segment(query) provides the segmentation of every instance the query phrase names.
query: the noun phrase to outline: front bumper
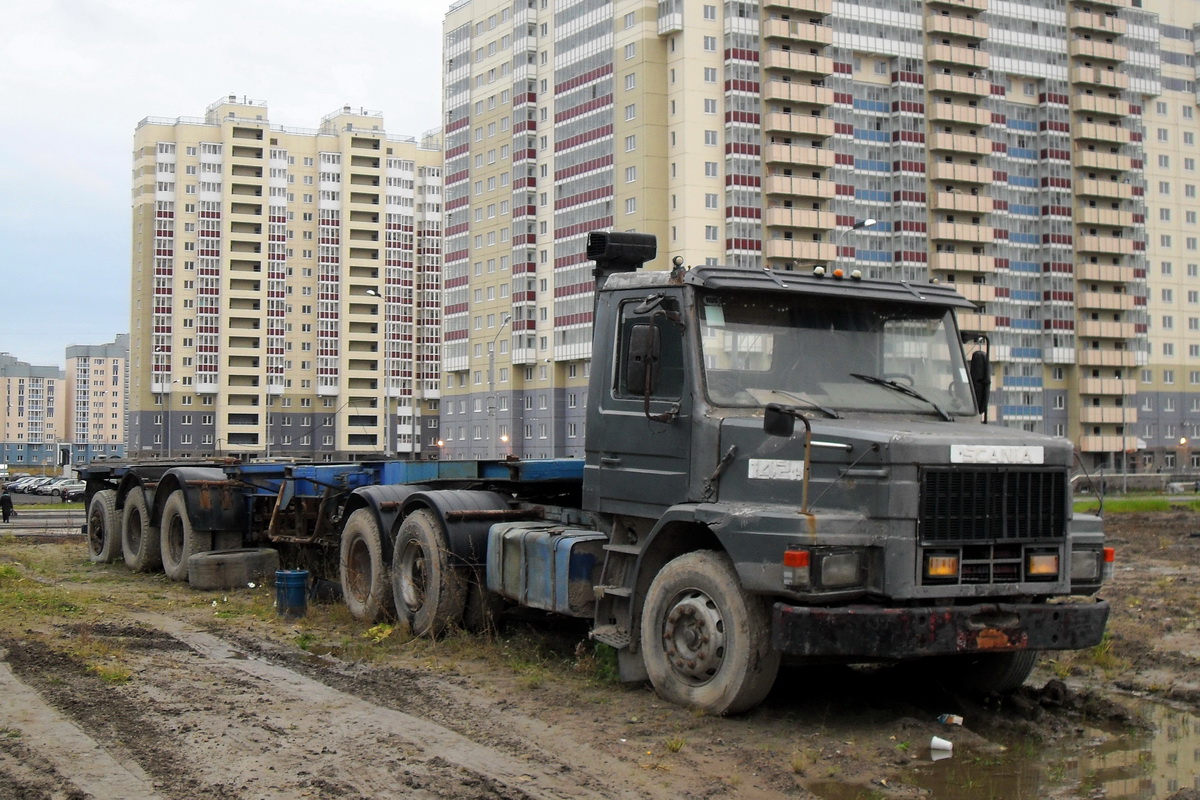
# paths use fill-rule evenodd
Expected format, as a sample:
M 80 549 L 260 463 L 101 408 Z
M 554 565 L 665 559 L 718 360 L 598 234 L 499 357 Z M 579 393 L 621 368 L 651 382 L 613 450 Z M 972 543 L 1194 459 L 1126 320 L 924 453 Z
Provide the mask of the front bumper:
M 892 608 L 865 605 L 825 608 L 775 603 L 772 615 L 772 638 L 774 647 L 783 653 L 800 656 L 834 657 L 846 660 L 905 659 L 950 654 L 1023 650 L 1064 650 L 1088 648 L 1101 642 L 1109 612 L 1107 601 L 1087 603 L 1051 604 L 1010 603 Z

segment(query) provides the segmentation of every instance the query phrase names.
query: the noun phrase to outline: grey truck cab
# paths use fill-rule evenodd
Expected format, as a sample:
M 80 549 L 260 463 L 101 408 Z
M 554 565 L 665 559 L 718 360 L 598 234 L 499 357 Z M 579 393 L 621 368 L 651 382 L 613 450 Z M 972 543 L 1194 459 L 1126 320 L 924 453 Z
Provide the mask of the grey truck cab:
M 853 662 L 926 659 L 930 670 L 977 689 L 1010 690 L 1027 678 L 1039 650 L 1085 648 L 1101 642 L 1109 605 L 1093 599 L 1111 562 L 1098 518 L 1072 514 L 1068 474 L 1074 453 L 1070 441 L 983 423 L 989 368 L 982 351 L 966 359 L 954 313 L 974 306 L 944 284 L 875 281 L 830 270 L 795 272 L 705 266 L 653 271 L 635 269 L 653 256 L 653 238 L 635 234 L 592 234 L 588 252 L 597 262 L 597 299 L 582 503 L 609 537 L 593 636 L 617 647 L 625 677 L 646 677 L 669 699 L 723 714 L 749 708 L 769 692 L 782 656 Z

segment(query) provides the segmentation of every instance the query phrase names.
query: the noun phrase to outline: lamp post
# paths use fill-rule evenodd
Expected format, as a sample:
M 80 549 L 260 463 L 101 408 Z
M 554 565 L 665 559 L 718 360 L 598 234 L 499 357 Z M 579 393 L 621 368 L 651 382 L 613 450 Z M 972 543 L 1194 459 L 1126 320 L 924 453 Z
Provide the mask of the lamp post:
M 838 232 L 834 237 L 833 242 L 835 246 L 834 259 L 838 258 L 837 247 L 843 237 L 851 232 L 873 227 L 878 224 L 878 220 L 874 218 L 867 218 L 856 221 L 851 227 Z
M 505 328 L 511 321 L 511 314 L 505 314 L 502 320 L 498 330 L 489 346 L 488 355 L 488 383 L 489 387 L 488 406 L 488 459 L 496 459 L 495 434 L 495 404 L 494 381 L 495 350 L 497 341 Z

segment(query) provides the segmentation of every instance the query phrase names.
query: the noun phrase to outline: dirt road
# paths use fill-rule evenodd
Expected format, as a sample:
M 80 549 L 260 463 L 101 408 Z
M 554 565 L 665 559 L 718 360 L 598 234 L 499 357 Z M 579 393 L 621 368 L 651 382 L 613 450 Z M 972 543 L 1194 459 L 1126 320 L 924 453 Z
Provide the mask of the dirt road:
M 1003 783 L 991 797 L 1093 797 L 1095 790 L 1022 754 L 1020 742 L 1084 749 L 1143 724 L 1136 697 L 1163 697 L 1195 709 L 1200 703 L 1200 634 L 1196 626 L 1200 517 L 1181 513 L 1109 519 L 1110 536 L 1118 548 L 1118 576 L 1105 595 L 1115 604 L 1110 640 L 1097 650 L 1044 659 L 1027 689 L 1010 699 L 954 697 L 923 681 L 913 670 L 816 668 L 786 670 L 763 707 L 737 718 L 713 719 L 661 702 L 647 688 L 617 685 L 604 658 L 596 655 L 581 624 L 517 616 L 492 637 L 455 634 L 441 641 L 407 640 L 399 630 L 357 623 L 338 605 L 316 606 L 301 620 L 280 619 L 264 586 L 231 593 L 197 592 L 159 576 L 131 575 L 123 567 L 88 564 L 82 541 L 0 540 L 0 798 L 222 798 L 748 798 L 961 797 L 920 787 L 913 766 L 928 763 L 931 735 L 951 737 L 959 764 L 999 764 Z M 935 719 L 941 712 L 962 714 L 967 724 L 949 728 Z M 1018 757 L 1030 770 L 1006 769 Z

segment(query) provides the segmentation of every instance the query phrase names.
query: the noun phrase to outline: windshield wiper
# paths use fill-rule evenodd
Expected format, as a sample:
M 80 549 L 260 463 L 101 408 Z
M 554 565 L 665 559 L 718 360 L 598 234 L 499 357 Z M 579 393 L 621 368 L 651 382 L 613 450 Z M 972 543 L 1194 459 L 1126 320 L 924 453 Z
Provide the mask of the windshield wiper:
M 882 378 L 872 375 L 857 373 L 849 373 L 853 377 L 874 384 L 884 386 L 893 390 L 924 402 L 931 406 L 945 421 L 953 421 L 953 417 L 934 402 L 912 388 L 896 381 Z
M 830 418 L 836 419 L 840 419 L 840 415 L 836 410 L 822 405 L 808 398 L 780 389 L 761 390 L 752 388 L 745 390 L 759 402 L 765 404 L 771 401 L 759 397 L 758 394 L 773 395 L 780 395 L 801 403 L 809 407 L 820 411 Z

